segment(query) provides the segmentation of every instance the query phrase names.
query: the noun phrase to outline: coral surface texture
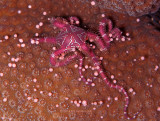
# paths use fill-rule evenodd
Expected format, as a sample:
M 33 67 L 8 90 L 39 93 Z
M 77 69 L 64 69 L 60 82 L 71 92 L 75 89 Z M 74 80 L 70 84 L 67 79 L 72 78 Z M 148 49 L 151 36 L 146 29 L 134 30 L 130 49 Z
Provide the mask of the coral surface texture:
M 160 14 L 160 0 L 0 0 L 0 121 L 130 121 L 160 121 Z M 65 51 L 58 51 L 65 47 L 69 50 Z M 59 38 L 60 44 L 52 38 Z M 69 24 L 68 31 L 64 28 Z M 80 44 L 80 39 L 85 41 Z M 75 48 L 68 48 L 68 44 L 70 46 Z

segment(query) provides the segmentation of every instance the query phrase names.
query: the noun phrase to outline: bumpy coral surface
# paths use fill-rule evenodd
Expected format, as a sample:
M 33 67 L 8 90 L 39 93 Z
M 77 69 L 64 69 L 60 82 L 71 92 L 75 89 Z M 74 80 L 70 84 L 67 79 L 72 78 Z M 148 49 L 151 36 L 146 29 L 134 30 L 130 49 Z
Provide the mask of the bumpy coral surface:
M 90 44 L 96 54 L 102 61 L 106 74 L 111 82 L 123 86 L 128 93 L 130 98 L 128 110 L 128 115 L 133 116 L 137 111 L 141 110 L 135 121 L 158 121 L 160 118 L 160 71 L 159 67 L 160 57 L 160 47 L 159 38 L 160 33 L 153 25 L 149 24 L 152 20 L 146 16 L 138 18 L 130 17 L 126 15 L 119 14 L 106 10 L 102 10 L 90 4 L 91 3 L 85 4 L 76 0 L 73 5 L 72 1 L 61 0 L 11 0 L 1 0 L 0 5 L 1 9 L 0 14 L 0 116 L 0 120 L 35 121 L 52 121 L 65 120 L 70 121 L 74 120 L 79 121 L 100 121 L 123 121 L 127 120 L 123 113 L 124 105 L 124 96 L 116 90 L 108 87 L 106 85 L 99 76 L 94 75 L 95 69 L 94 71 L 92 63 L 89 58 L 85 58 L 83 73 L 87 79 L 93 80 L 93 85 L 88 85 L 80 80 L 77 65 L 79 61 L 74 61 L 67 66 L 56 68 L 52 67 L 49 61 L 50 54 L 59 46 L 45 43 L 39 43 L 36 41 L 28 41 L 32 38 L 38 37 L 55 36 L 58 34 L 59 30 L 51 26 L 48 20 L 49 18 L 59 16 L 63 17 L 72 16 L 80 17 L 83 28 L 98 33 L 98 24 L 104 15 L 105 16 L 111 18 L 114 22 L 114 26 L 118 26 L 128 38 L 112 42 L 110 49 L 104 53 L 101 53 L 91 42 Z
M 91 3 L 93 5 L 100 7 L 100 9 L 108 9 L 112 10 L 116 12 L 125 13 L 131 16 L 139 16 L 151 13 L 153 13 L 159 9 L 160 5 L 160 0 L 78 0 L 84 3 Z

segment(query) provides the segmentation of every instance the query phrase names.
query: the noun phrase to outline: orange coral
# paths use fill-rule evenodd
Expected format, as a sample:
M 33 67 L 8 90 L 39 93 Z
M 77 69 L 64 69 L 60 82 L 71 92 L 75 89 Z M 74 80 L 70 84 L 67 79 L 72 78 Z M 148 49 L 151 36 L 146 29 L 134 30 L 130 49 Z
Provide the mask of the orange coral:
M 88 28 L 98 32 L 97 27 L 98 23 L 101 19 L 101 14 L 102 14 L 113 19 L 115 24 L 127 33 L 129 33 L 131 39 L 128 39 L 124 41 L 117 41 L 113 42 L 111 47 L 105 54 L 96 49 L 94 50 L 98 57 L 103 57 L 102 63 L 110 80 L 123 86 L 129 94 L 130 98 L 130 104 L 128 110 L 128 112 L 131 116 L 140 109 L 142 109 L 136 120 L 158 120 L 160 117 L 159 113 L 160 109 L 160 100 L 158 96 L 160 95 L 160 71 L 159 67 L 160 51 L 159 36 L 160 32 L 153 26 L 149 24 L 152 21 L 146 16 L 138 18 L 128 16 L 106 10 L 101 10 L 95 6 L 93 6 L 89 3 L 84 4 L 77 1 L 73 4 L 72 1 L 60 0 L 40 0 L 42 1 L 34 0 L 2 0 L 0 3 L 2 8 L 0 12 L 0 94 L 0 116 L 1 120 L 18 120 L 22 121 L 31 120 L 99 120 L 111 121 L 126 120 L 123 114 L 124 102 L 124 96 L 115 90 L 106 86 L 102 79 L 98 77 L 94 80 L 95 86 L 87 85 L 80 81 L 78 81 L 79 79 L 78 69 L 74 67 L 77 62 L 75 61 L 71 64 L 67 66 L 59 68 L 54 68 L 50 65 L 49 60 L 50 53 L 51 53 L 56 45 L 45 44 L 40 44 L 35 41 L 32 44 L 28 41 L 36 36 L 55 36 L 58 32 L 58 30 L 53 28 L 48 21 L 48 18 L 55 16 L 77 16 L 81 19 L 84 28 Z M 86 70 L 84 73 L 86 78 L 93 76 L 93 70 L 84 66 Z M 92 67 L 92 65 L 86 57 L 84 65 L 88 65 L 88 67 Z

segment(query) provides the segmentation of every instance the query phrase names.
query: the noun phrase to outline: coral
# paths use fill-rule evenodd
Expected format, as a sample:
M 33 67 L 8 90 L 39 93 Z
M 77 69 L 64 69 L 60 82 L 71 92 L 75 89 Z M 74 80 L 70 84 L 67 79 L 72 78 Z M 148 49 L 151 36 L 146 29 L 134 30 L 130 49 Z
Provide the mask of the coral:
M 124 96 L 117 91 L 106 86 L 104 81 L 99 77 L 93 79 L 94 85 L 88 85 L 79 79 L 80 78 L 77 67 L 78 61 L 74 61 L 65 67 L 54 68 L 49 61 L 50 54 L 59 46 L 53 44 L 39 43 L 37 41 L 29 42 L 30 38 L 55 36 L 59 33 L 59 29 L 53 28 L 48 20 L 48 18 L 60 16 L 60 17 L 77 16 L 82 24 L 81 27 L 87 30 L 92 31 L 98 34 L 98 25 L 103 16 L 109 17 L 113 21 L 113 25 L 119 28 L 124 32 L 123 35 L 128 36 L 127 39 L 111 42 L 110 48 L 104 53 L 100 52 L 97 48 L 94 43 L 89 43 L 95 53 L 102 61 L 105 72 L 111 83 L 117 84 L 123 86 L 128 93 L 130 98 L 130 102 L 127 113 L 132 117 L 138 110 L 142 109 L 135 120 L 158 120 L 160 117 L 160 101 L 159 97 L 160 91 L 160 71 L 159 67 L 160 57 L 160 48 L 159 37 L 160 33 L 156 26 L 152 25 L 152 19 L 147 16 L 137 18 L 122 14 L 113 12 L 105 9 L 101 9 L 88 3 L 84 4 L 82 2 L 76 1 L 73 5 L 72 1 L 60 0 L 1 0 L 0 5 L 1 9 L 0 14 L 0 93 L 0 120 L 38 120 L 36 121 L 45 120 L 101 120 L 108 121 L 113 120 L 117 121 L 120 120 L 125 121 L 126 119 L 123 114 L 124 102 Z M 89 58 L 84 58 L 84 66 L 82 70 L 86 79 L 91 80 L 95 71 Z
M 160 0 L 77 0 L 80 1 L 85 4 L 85 3 L 89 3 L 94 6 L 98 6 L 101 9 L 107 9 L 112 10 L 116 12 L 123 13 L 127 14 L 131 16 L 141 16 L 147 14 L 153 13 L 157 11 L 159 9 L 160 5 Z

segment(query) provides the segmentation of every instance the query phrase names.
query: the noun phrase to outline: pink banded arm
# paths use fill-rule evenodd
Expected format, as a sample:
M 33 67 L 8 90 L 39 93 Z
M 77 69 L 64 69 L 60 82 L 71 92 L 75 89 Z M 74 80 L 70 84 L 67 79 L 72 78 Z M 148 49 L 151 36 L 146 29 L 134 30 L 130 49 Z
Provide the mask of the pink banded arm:
M 133 117 L 130 117 L 127 113 L 127 111 L 129 103 L 129 97 L 127 93 L 123 87 L 121 86 L 112 84 L 110 81 L 108 81 L 107 77 L 104 72 L 102 68 L 101 63 L 100 64 L 98 57 L 92 52 L 94 51 L 90 51 L 88 47 L 84 45 L 83 47 L 82 45 L 82 50 L 85 51 L 85 54 L 92 59 L 93 62 L 95 67 L 99 67 L 98 68 L 97 70 L 102 79 L 104 80 L 108 87 L 109 86 L 110 88 L 114 88 L 118 90 L 118 91 L 123 93 L 125 97 L 125 103 L 124 110 L 124 114 L 128 120 L 135 119 L 139 113 L 141 111 L 139 111 L 136 113 L 135 113 Z M 89 53 L 86 53 L 87 52 Z
M 109 42 L 106 46 L 104 43 L 102 39 L 97 35 L 93 33 L 89 32 L 87 32 L 87 34 L 89 38 L 89 40 L 91 40 L 95 41 L 96 44 L 101 51 L 106 50 L 109 45 Z
M 51 21 L 51 24 L 60 29 L 64 29 L 62 30 L 66 29 L 66 25 L 68 24 L 64 23 L 62 22 L 64 21 L 60 21 L 55 18 L 53 18 L 49 21 Z
M 37 41 L 42 42 L 55 44 L 56 42 L 56 40 L 53 36 L 52 38 L 50 37 L 51 38 L 46 37 L 44 38 L 36 38 Z
M 80 24 L 78 23 L 80 23 L 78 18 L 76 17 L 69 17 L 70 22 L 73 26 L 74 23 L 78 25 Z

